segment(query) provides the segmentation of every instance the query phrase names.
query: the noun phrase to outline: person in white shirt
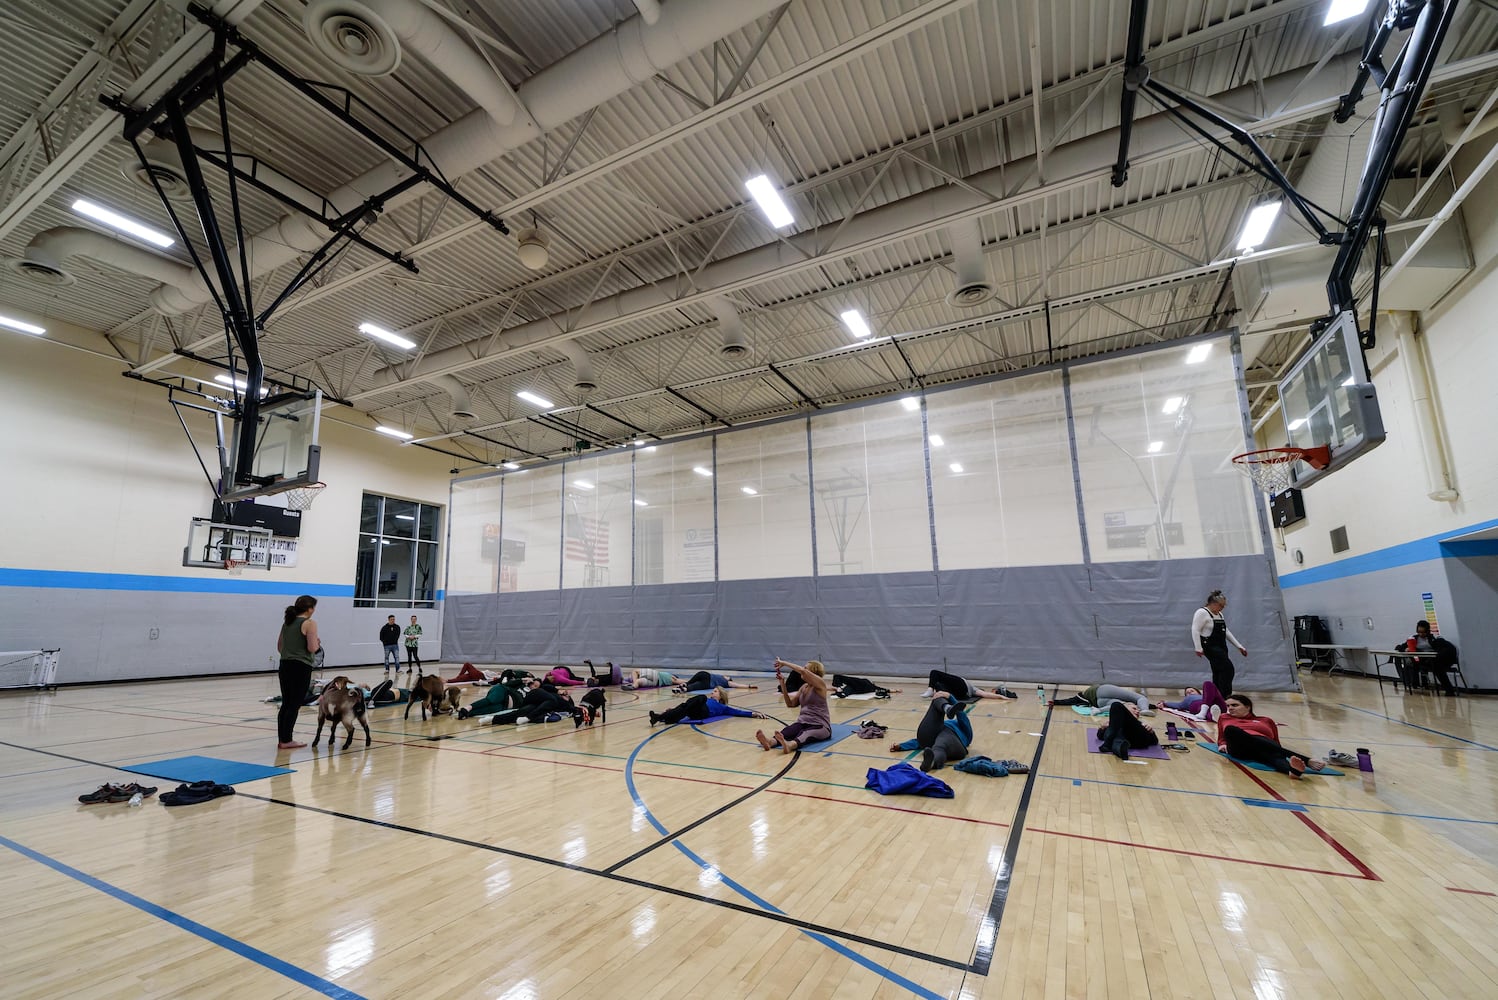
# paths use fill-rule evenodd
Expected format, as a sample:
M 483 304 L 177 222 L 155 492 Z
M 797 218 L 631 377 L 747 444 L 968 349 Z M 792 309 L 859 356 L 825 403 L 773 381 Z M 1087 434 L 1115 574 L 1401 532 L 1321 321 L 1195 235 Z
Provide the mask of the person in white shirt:
M 1230 659 L 1228 648 L 1229 643 L 1236 647 L 1243 656 L 1247 657 L 1248 651 L 1228 630 L 1222 613 L 1227 603 L 1225 595 L 1219 590 L 1214 590 L 1208 597 L 1204 605 L 1195 612 L 1191 628 L 1191 633 L 1196 656 L 1208 658 L 1211 668 L 1213 682 L 1225 699 L 1232 695 L 1235 670 Z

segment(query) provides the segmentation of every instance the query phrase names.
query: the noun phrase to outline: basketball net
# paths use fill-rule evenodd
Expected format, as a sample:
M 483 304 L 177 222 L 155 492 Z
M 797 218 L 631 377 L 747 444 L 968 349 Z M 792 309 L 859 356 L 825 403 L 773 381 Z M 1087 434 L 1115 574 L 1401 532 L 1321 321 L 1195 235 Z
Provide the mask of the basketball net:
M 1261 491 L 1276 497 L 1292 485 L 1294 468 L 1297 462 L 1304 461 L 1314 469 L 1324 469 L 1330 462 L 1330 449 L 1327 445 L 1304 449 L 1292 446 L 1253 451 L 1233 456 L 1232 461 Z
M 227 573 L 238 576 L 243 574 L 244 562 L 226 558 L 224 566 Z
M 303 511 L 310 509 L 316 499 L 326 487 L 325 483 L 319 482 L 286 490 L 281 494 L 287 499 L 287 508 L 292 510 Z

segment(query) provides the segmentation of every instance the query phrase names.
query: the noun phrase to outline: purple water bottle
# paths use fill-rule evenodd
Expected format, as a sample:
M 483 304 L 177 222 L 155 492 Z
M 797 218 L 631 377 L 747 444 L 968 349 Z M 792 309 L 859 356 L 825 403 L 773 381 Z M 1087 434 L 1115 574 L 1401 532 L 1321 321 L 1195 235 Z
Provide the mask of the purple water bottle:
M 1168 739 L 1173 742 L 1178 739 L 1178 732 L 1176 724 L 1172 721 L 1168 721 L 1166 729 Z
M 1357 748 L 1356 753 L 1358 765 L 1358 769 L 1363 772 L 1372 772 L 1373 770 L 1370 751 L 1366 748 Z

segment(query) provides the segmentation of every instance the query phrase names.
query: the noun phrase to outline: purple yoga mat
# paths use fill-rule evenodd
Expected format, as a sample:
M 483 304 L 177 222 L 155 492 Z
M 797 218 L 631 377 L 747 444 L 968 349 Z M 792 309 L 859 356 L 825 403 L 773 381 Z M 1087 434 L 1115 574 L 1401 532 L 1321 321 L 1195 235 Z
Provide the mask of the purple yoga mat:
M 1160 745 L 1156 745 L 1141 749 L 1130 748 L 1130 757 L 1169 760 L 1169 754 Z M 1109 752 L 1102 749 L 1095 727 L 1088 727 L 1086 731 L 1087 744 L 1089 753 L 1099 754 Z

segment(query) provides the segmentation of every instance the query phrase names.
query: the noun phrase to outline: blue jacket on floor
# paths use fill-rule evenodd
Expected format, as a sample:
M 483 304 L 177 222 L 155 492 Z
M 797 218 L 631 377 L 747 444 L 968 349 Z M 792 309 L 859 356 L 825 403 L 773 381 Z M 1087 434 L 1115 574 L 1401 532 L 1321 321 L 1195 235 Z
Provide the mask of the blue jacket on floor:
M 871 767 L 867 773 L 866 788 L 873 789 L 883 795 L 911 794 L 942 798 L 954 798 L 955 794 L 950 786 L 939 779 L 921 771 L 907 763 L 902 762 L 882 771 Z

